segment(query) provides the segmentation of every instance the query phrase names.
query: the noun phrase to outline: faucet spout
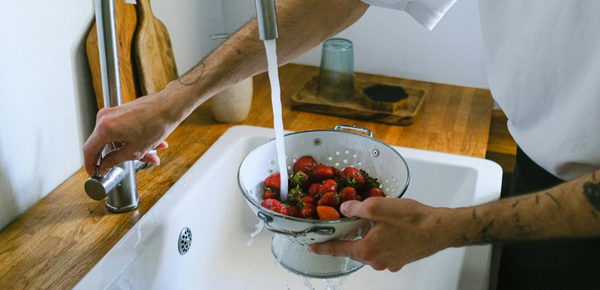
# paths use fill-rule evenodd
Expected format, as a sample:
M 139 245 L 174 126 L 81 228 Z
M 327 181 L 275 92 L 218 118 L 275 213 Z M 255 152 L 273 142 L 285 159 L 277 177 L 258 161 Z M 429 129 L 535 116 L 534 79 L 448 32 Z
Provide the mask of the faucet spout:
M 115 0 L 95 0 L 95 11 L 98 39 L 98 43 L 101 72 L 103 97 L 105 107 L 115 107 L 122 105 L 122 95 L 119 63 L 118 46 L 115 11 Z M 99 200 L 106 198 L 106 207 L 109 211 L 116 212 L 125 212 L 130 211 L 138 207 L 139 201 L 137 190 L 136 171 L 142 168 L 146 168 L 148 164 L 138 161 L 128 161 L 120 164 L 111 170 L 105 177 L 97 174 L 87 180 L 84 187 L 86 192 L 92 199 Z M 98 161 L 113 148 L 106 146 Z
M 275 4 L 275 0 L 255 0 L 257 16 L 258 23 L 259 29 L 259 36 L 261 40 L 272 40 L 278 38 L 278 29 L 276 13 Z

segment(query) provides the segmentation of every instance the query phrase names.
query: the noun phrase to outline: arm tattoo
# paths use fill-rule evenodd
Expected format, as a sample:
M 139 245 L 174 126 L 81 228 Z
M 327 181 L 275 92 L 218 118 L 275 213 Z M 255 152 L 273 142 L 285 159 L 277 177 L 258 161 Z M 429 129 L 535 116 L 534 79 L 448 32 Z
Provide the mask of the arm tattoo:
M 547 192 L 546 191 L 546 195 L 552 199 L 559 208 L 563 207 L 562 206 L 561 204 L 551 193 Z
M 593 207 L 596 211 L 600 211 L 600 183 L 598 183 L 586 182 L 583 187 L 584 191 L 584 195 L 585 195 L 588 201 Z
M 202 61 L 195 66 L 178 80 L 181 85 L 186 86 L 190 86 L 194 84 L 203 76 L 205 68 L 205 64 L 204 61 Z M 196 77 L 195 78 L 191 76 L 191 74 L 198 66 L 202 66 L 202 69 L 200 74 Z

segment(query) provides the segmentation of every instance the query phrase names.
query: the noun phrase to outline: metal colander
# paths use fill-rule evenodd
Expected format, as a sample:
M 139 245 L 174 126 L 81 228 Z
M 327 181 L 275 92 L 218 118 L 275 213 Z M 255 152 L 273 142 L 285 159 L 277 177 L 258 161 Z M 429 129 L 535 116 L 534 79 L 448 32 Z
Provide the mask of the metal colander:
M 298 158 L 309 154 L 319 163 L 335 167 L 341 170 L 346 167 L 354 167 L 365 170 L 371 176 L 377 178 L 381 184 L 381 188 L 388 197 L 401 197 L 407 189 L 409 182 L 409 169 L 403 157 L 395 150 L 385 143 L 373 138 L 370 130 L 356 126 L 338 125 L 332 130 L 311 130 L 287 134 L 284 138 L 286 153 L 287 175 L 293 174 L 292 168 Z M 238 172 L 238 182 L 241 190 L 255 214 L 265 222 L 265 228 L 273 232 L 288 236 L 292 242 L 302 245 L 341 239 L 346 240 L 352 240 L 363 237 L 370 227 L 370 222 L 356 217 L 336 220 L 310 220 L 281 215 L 261 207 L 264 181 L 273 171 L 279 171 L 274 139 L 260 145 L 248 154 L 242 162 Z M 353 130 L 362 132 L 368 135 L 349 132 L 343 130 Z

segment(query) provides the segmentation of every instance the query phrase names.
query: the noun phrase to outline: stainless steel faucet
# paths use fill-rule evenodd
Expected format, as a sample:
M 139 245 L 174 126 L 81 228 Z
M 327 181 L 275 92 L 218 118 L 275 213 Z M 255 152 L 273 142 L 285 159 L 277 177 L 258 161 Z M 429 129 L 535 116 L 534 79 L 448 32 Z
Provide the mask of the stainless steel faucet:
M 278 30 L 276 13 L 275 4 L 275 0 L 255 0 L 260 40 L 272 40 L 278 38 Z
M 137 192 L 136 171 L 151 166 L 151 164 L 138 161 L 129 161 L 121 163 L 104 176 L 98 174 L 98 166 L 102 157 L 115 148 L 107 145 L 98 160 L 96 167 L 96 174 L 87 180 L 84 187 L 86 192 L 92 199 L 101 200 L 107 197 L 106 206 L 108 210 L 119 213 L 131 211 L 138 207 L 139 201 Z M 113 107 L 122 105 L 122 96 L 120 76 L 115 11 L 115 0 L 95 0 L 95 11 L 101 69 L 103 98 L 105 107 Z

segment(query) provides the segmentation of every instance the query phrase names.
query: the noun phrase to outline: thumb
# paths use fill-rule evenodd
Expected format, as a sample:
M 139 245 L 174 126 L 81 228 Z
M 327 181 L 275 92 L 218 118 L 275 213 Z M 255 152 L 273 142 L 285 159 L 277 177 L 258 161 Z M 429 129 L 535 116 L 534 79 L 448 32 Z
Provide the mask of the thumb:
M 364 203 L 359 201 L 353 200 L 349 201 L 347 201 L 342 204 L 340 208 L 342 214 L 348 217 L 355 217 L 366 218 L 368 219 L 367 215 L 368 215 L 365 209 Z

